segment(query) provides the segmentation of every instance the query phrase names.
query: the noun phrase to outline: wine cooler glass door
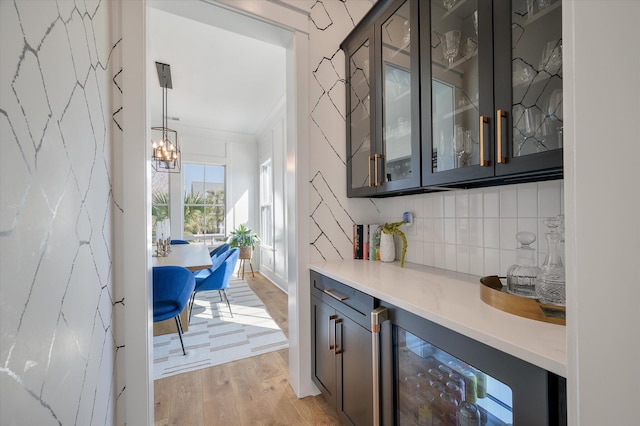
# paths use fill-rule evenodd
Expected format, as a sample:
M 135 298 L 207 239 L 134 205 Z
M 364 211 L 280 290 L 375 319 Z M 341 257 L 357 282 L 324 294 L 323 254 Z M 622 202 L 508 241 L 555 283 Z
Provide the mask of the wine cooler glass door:
M 512 390 L 508 386 L 472 365 L 468 364 L 405 330 L 399 327 L 395 327 L 396 388 L 396 423 L 402 425 L 473 425 L 504 426 L 513 424 Z

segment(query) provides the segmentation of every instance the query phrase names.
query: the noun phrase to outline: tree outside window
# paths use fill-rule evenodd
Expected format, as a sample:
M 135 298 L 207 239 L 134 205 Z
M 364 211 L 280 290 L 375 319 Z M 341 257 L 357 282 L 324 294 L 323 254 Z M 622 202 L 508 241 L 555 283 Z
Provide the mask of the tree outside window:
M 225 239 L 225 219 L 226 215 L 225 200 L 225 167 L 201 164 L 183 163 L 184 185 L 184 235 L 185 239 L 196 241 L 203 241 L 208 244 Z

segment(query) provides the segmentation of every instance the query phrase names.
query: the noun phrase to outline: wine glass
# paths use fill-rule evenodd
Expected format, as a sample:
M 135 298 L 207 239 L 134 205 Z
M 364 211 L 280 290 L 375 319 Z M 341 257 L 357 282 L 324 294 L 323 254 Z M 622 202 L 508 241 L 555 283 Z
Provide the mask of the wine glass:
M 464 133 L 464 152 L 465 158 L 464 162 L 466 166 L 471 164 L 471 158 L 473 154 L 473 141 L 471 135 L 471 130 L 465 130 Z
M 551 123 L 550 124 L 556 132 L 557 142 L 557 148 L 559 149 L 563 147 L 563 94 L 561 89 L 554 89 L 551 94 L 547 106 L 547 114 Z
M 522 139 L 514 156 L 518 156 L 522 154 L 522 150 L 528 140 L 535 136 L 540 127 L 540 116 L 535 108 L 532 107 L 526 108 L 519 105 L 514 108 L 514 119 L 517 119 L 516 124 L 517 129 L 522 136 Z
M 445 33 L 443 37 L 443 52 L 444 56 L 449 62 L 449 68 L 453 65 L 454 58 L 458 55 L 461 33 L 459 30 L 452 30 Z
M 464 135 L 465 131 L 461 125 L 457 124 L 454 130 L 454 147 L 457 159 L 457 167 L 464 167 L 464 161 L 463 157 L 465 153 Z
M 457 0 L 443 0 L 443 4 L 447 10 L 450 10 L 456 4 Z
M 562 121 L 563 113 L 563 104 L 562 106 L 563 98 L 563 94 L 561 89 L 554 89 L 549 98 L 547 109 L 547 113 L 549 117 L 553 120 L 558 121 Z
M 478 37 L 478 12 L 476 9 L 473 14 L 473 21 L 475 32 L 476 37 Z
M 543 50 L 542 56 L 539 65 L 539 70 L 545 70 L 548 74 L 553 75 L 559 72 L 561 68 L 562 64 L 562 40 L 556 40 L 548 42 Z

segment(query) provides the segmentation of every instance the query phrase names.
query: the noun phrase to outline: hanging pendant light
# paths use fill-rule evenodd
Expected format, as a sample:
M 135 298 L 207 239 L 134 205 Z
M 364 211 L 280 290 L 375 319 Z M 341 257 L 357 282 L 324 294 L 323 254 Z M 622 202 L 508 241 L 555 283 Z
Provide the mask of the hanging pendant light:
M 156 62 L 156 66 L 159 80 L 162 91 L 162 127 L 152 127 L 152 163 L 155 171 L 175 173 L 180 172 L 180 151 L 178 143 L 177 131 L 172 129 L 168 128 L 167 99 L 167 92 L 172 86 L 170 65 Z

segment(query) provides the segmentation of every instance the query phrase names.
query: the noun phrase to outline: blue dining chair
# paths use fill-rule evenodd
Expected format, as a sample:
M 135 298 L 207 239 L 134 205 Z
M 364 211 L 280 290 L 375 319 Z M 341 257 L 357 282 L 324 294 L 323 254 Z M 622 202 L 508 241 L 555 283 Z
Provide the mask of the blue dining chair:
M 195 278 L 193 273 L 184 267 L 176 266 L 158 266 L 153 268 L 153 323 L 173 318 L 175 318 L 177 328 L 184 356 L 186 354 L 182 337 L 183 331 L 180 315 L 187 305 L 192 294 L 195 288 Z
M 171 245 L 182 244 L 190 244 L 189 241 L 185 240 L 177 239 L 172 239 L 170 243 Z
M 225 243 L 210 251 L 210 254 L 212 263 L 211 267 L 194 272 L 196 278 L 196 282 L 201 281 L 212 273 L 216 269 L 220 266 L 220 265 L 227 257 L 222 255 L 229 249 L 229 244 Z
M 229 244 L 228 243 L 224 243 L 222 244 L 210 251 L 210 255 L 212 258 L 212 260 L 214 256 L 219 256 L 230 248 Z
M 196 293 L 204 291 L 218 290 L 221 297 L 224 296 L 232 318 L 233 316 L 226 290 L 229 286 L 230 279 L 234 272 L 239 256 L 239 248 L 232 248 L 222 253 L 219 257 L 220 261 L 217 267 L 204 270 L 195 274 L 195 288 L 191 296 L 190 305 L 190 313 L 191 313 Z

